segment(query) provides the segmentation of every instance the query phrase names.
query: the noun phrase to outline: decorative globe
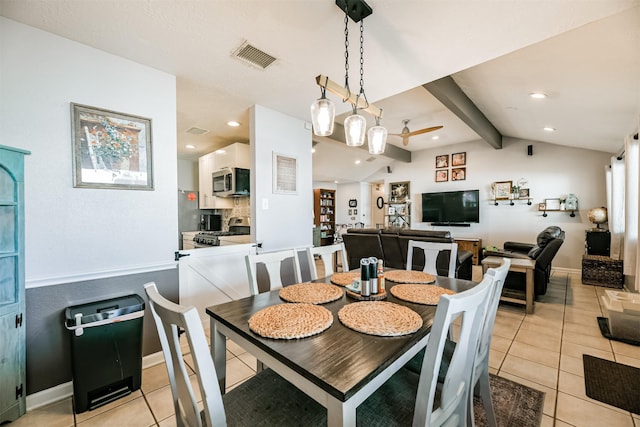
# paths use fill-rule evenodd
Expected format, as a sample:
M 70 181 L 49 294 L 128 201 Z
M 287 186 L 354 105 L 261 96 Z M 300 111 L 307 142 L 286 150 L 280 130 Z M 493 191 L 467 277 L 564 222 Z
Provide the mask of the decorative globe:
M 597 228 L 600 228 L 600 224 L 607 222 L 608 219 L 607 210 L 605 207 L 599 207 L 597 208 L 593 208 L 588 211 L 588 218 L 592 223 L 596 224 Z

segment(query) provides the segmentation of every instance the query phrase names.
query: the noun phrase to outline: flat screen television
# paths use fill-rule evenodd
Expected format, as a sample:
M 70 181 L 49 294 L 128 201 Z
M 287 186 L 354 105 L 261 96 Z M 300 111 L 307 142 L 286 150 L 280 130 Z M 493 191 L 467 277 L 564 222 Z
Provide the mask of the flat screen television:
M 456 223 L 479 223 L 479 190 L 467 190 L 465 191 L 457 191 L 422 193 L 422 222 L 439 223 L 450 225 Z

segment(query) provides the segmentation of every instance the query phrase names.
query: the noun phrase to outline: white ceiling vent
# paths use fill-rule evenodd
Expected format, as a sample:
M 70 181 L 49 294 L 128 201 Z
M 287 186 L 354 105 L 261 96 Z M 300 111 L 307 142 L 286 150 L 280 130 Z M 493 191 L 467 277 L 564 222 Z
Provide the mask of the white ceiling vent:
M 261 68 L 265 69 L 275 61 L 276 61 L 276 58 L 259 49 L 252 45 L 246 40 L 233 54 L 233 56 L 244 61 Z
M 372 162 L 376 160 L 377 158 L 373 156 L 370 157 L 365 160 L 368 162 Z
M 196 127 L 192 127 L 185 131 L 188 133 L 195 135 L 201 135 L 205 134 L 209 132 L 209 130 L 204 129 Z

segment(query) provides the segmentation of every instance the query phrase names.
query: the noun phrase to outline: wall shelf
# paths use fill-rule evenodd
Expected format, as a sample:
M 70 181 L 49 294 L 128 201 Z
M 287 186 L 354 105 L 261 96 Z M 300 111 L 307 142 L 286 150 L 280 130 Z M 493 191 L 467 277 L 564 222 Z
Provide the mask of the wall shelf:
M 549 216 L 548 215 L 547 212 L 570 212 L 570 217 L 574 217 L 576 216 L 575 211 L 577 210 L 569 209 L 540 209 L 538 210 L 543 212 L 542 216 L 545 217 Z
M 527 205 L 532 205 L 532 202 L 533 198 L 529 197 L 526 198 L 517 198 L 500 200 L 496 199 L 490 199 L 494 201 L 493 202 L 494 206 L 498 206 L 501 204 L 498 202 L 504 202 L 510 206 L 514 206 L 516 201 L 521 201 L 526 202 Z

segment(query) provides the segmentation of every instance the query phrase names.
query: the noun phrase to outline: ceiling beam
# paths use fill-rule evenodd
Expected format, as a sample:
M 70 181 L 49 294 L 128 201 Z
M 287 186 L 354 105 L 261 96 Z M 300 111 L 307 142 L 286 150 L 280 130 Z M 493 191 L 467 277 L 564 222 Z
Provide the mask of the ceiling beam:
M 387 143 L 383 155 L 392 159 L 408 163 L 411 163 L 411 151 L 403 149 L 391 144 Z M 312 133 L 313 145 L 321 141 L 325 138 L 327 138 L 346 144 L 345 134 L 343 125 L 334 122 L 334 129 L 333 134 L 329 137 L 319 137 L 313 134 Z M 361 146 L 353 147 L 368 151 L 368 147 L 366 143 Z
M 493 125 L 456 83 L 451 76 L 447 76 L 429 83 L 421 85 L 464 122 L 491 146 L 497 149 L 501 149 L 503 137 Z

